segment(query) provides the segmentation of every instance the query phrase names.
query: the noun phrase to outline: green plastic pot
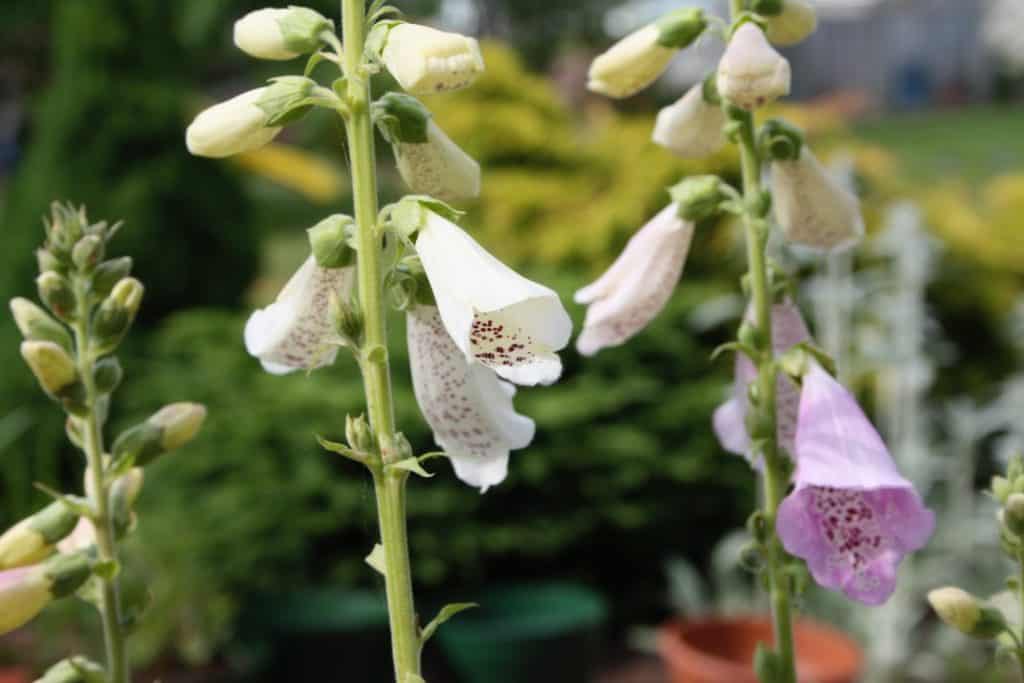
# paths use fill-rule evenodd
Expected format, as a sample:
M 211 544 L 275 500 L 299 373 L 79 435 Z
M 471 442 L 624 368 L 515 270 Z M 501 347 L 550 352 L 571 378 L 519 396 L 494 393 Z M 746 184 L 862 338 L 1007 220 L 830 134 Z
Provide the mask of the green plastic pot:
M 540 583 L 492 588 L 472 598 L 481 606 L 460 614 L 438 630 L 439 641 L 450 663 L 463 683 L 589 683 L 600 651 L 602 629 L 607 617 L 607 606 L 602 597 L 584 586 L 571 583 Z
M 337 680 L 342 671 L 348 683 L 379 683 L 392 677 L 386 604 L 383 596 L 373 592 L 333 589 L 316 589 L 298 591 L 260 600 L 247 611 L 243 620 L 250 675 L 253 679 L 294 683 L 320 683 L 325 680 Z

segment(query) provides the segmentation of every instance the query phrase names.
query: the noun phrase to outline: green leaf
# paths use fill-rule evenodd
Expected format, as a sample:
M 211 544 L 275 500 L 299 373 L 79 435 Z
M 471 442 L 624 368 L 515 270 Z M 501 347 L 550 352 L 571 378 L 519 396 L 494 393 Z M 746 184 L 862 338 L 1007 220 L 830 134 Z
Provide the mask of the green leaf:
M 386 564 L 385 551 L 382 544 L 375 544 L 369 555 L 366 556 L 365 561 L 369 566 L 383 576 L 386 576 Z
M 435 475 L 424 469 L 418 458 L 412 457 L 394 463 L 388 466 L 389 469 L 396 469 L 408 471 L 416 474 L 424 478 L 431 478 Z
M 754 669 L 758 678 L 761 683 L 778 683 L 781 679 L 781 662 L 777 653 L 769 649 L 762 643 L 758 643 L 754 658 Z
M 478 603 L 453 603 L 443 607 L 438 614 L 427 626 L 422 629 L 421 636 L 421 640 L 424 645 L 429 640 L 439 627 L 459 613 L 469 609 L 479 607 Z
M 331 441 L 324 438 L 319 435 L 315 435 L 316 440 L 321 447 L 330 452 L 338 454 L 362 464 L 367 464 L 367 460 L 365 456 L 357 451 L 342 443 Z

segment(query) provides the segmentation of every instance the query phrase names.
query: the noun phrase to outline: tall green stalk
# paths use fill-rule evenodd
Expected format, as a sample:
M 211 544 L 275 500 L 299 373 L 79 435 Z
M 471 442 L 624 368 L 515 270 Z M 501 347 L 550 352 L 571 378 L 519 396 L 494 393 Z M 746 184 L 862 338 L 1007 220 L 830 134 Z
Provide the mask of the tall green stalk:
M 83 279 L 75 284 L 75 292 L 78 305 L 78 313 L 74 327 L 79 375 L 82 379 L 85 390 L 87 413 L 84 417 L 84 447 L 89 471 L 91 492 L 90 501 L 94 514 L 92 521 L 95 531 L 96 546 L 102 562 L 117 563 L 118 559 L 114 521 L 110 511 L 110 489 L 104 473 L 105 466 L 103 437 L 97 407 L 99 397 L 94 378 L 94 365 L 97 357 L 92 347 L 88 282 Z M 101 601 L 100 608 L 106 651 L 108 683 L 130 683 L 130 677 L 120 601 L 119 581 L 116 574 L 99 576 Z
M 381 235 L 378 229 L 378 204 L 373 125 L 370 110 L 371 95 L 369 78 L 364 66 L 366 23 L 364 0 L 342 0 L 344 62 L 347 81 L 346 103 L 348 110 L 346 129 L 351 166 L 358 249 L 358 292 L 365 339 L 359 360 L 363 378 L 370 424 L 380 450 L 380 464 L 372 466 L 385 564 L 385 578 L 396 683 L 412 683 L 420 673 L 420 642 L 414 605 L 405 516 L 405 489 L 408 472 L 385 467 L 400 457 L 395 448 L 395 421 L 387 347 L 381 264 Z
M 762 200 L 761 174 L 762 163 L 756 142 L 753 115 L 748 112 L 738 113 L 733 110 L 733 117 L 739 125 L 737 140 L 740 152 L 745 210 L 743 216 L 747 250 L 750 288 L 753 302 L 754 320 L 761 343 L 756 357 L 751 359 L 758 368 L 756 409 L 767 438 L 762 441 L 764 504 L 762 512 L 766 531 L 766 561 L 777 658 L 777 683 L 796 683 L 796 672 L 791 610 L 790 583 L 785 571 L 785 554 L 776 531 L 777 512 L 788 486 L 788 467 L 779 448 L 777 433 L 776 402 L 777 369 L 774 357 L 772 321 L 773 283 L 766 262 L 766 251 L 770 225 L 753 210 Z M 733 20 L 745 8 L 742 0 L 731 0 Z

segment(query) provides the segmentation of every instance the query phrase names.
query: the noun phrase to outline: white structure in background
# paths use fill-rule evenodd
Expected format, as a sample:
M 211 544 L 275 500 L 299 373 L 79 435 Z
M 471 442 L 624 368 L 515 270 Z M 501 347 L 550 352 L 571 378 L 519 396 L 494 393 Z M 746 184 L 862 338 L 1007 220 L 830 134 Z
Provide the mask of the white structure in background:
M 1020 0 L 989 0 L 989 6 L 983 25 L 983 36 L 986 44 L 992 51 L 1013 73 L 1024 74 L 1024 3 Z

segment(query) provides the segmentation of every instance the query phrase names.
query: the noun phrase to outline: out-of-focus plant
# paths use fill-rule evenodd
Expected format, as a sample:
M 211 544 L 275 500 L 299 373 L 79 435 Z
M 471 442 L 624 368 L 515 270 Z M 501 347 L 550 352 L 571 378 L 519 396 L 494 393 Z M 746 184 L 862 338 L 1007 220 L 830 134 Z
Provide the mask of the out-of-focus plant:
M 488 253 L 453 222 L 463 215 L 444 202 L 475 197 L 480 191 L 480 166 L 448 137 L 417 97 L 471 86 L 485 66 L 475 39 L 393 19 L 400 11 L 382 1 L 341 0 L 341 36 L 329 19 L 309 8 L 260 9 L 235 22 L 234 44 L 257 59 L 285 61 L 307 56 L 303 76 L 285 76 L 201 112 L 187 129 L 186 142 L 192 154 L 219 159 L 259 149 L 314 107 L 336 114 L 344 124 L 354 200 L 354 217 L 339 214 L 327 217 L 308 231 L 312 252 L 273 304 L 251 315 L 244 332 L 246 348 L 271 375 L 331 366 L 342 347 L 350 351 L 362 375 L 367 416 L 346 416 L 344 444 L 317 437 L 321 447 L 366 467 L 373 481 L 381 540 L 365 559 L 385 580 L 396 683 L 423 683 L 419 664 L 424 645 L 443 623 L 472 604 L 445 605 L 434 620 L 421 626 L 414 606 L 406 514 L 406 485 L 411 473 L 429 479 L 424 463 L 437 456 L 448 457 L 458 478 L 484 492 L 506 479 L 510 450 L 525 448 L 534 438 L 534 421 L 514 411 L 514 385 L 552 384 L 563 372 L 558 352 L 568 343 L 572 324 L 556 293 L 517 274 Z M 410 366 L 416 398 L 441 451 L 416 455 L 407 437 L 397 428 L 386 321 L 391 307 L 406 314 Z M 381 209 L 378 199 L 375 127 L 391 145 L 401 178 L 416 194 Z M 371 75 L 385 69 L 404 91 L 373 96 Z M 322 62 L 336 67 L 329 88 L 314 78 Z
M 51 218 L 46 223 L 46 242 L 36 253 L 40 273 L 36 281 L 40 298 L 48 311 L 24 297 L 11 300 L 11 310 L 22 337 L 21 354 L 45 393 L 65 410 L 67 439 L 84 454 L 84 495 L 61 493 L 40 483 L 39 487 L 55 499 L 50 505 L 7 530 L 0 539 L 0 633 L 7 633 L 32 619 L 53 600 L 76 595 L 96 606 L 102 619 L 106 653 L 105 667 L 79 655 L 52 666 L 40 680 L 44 683 L 128 683 L 130 676 L 125 630 L 145 606 L 122 601 L 119 578 L 121 568 L 118 541 L 134 530 L 136 523 L 134 508 L 143 483 L 143 469 L 162 455 L 189 443 L 198 431 L 207 413 L 202 405 L 187 403 L 170 404 L 120 435 L 107 447 L 103 435 L 112 396 L 124 374 L 115 353 L 133 323 L 143 296 L 143 285 L 130 275 L 132 258 L 106 258 L 108 243 L 121 226 L 89 222 L 84 209 L 54 204 Z
M 621 344 L 642 330 L 667 302 L 685 264 L 696 222 L 721 215 L 735 215 L 744 225 L 749 269 L 742 286 L 752 301 L 735 341 L 720 348 L 737 354 L 735 396 L 715 412 L 714 428 L 725 449 L 746 456 L 764 483 L 763 506 L 747 522 L 754 540 L 744 557 L 761 572 L 769 591 L 775 644 L 759 643 L 753 666 L 762 682 L 796 683 L 796 665 L 792 628 L 792 598 L 807 582 L 807 572 L 819 584 L 870 606 L 884 603 L 895 589 L 897 568 L 903 556 L 923 546 L 933 531 L 934 519 L 909 481 L 899 474 L 885 445 L 850 394 L 825 368 L 834 369 L 833 360 L 813 343 L 790 294 L 793 284 L 767 256 L 768 239 L 776 225 L 786 241 L 826 252 L 848 248 L 863 236 L 864 226 L 857 200 L 824 171 L 795 126 L 776 118 L 755 126 L 755 112 L 764 105 L 790 93 L 790 65 L 768 41 L 795 42 L 812 33 L 816 24 L 813 6 L 802 0 L 732 0 L 730 22 L 695 9 L 679 9 L 628 36 L 592 63 L 589 88 L 616 98 L 629 97 L 655 81 L 678 52 L 706 31 L 720 35 L 728 44 L 716 72 L 659 115 L 653 139 L 681 156 L 701 158 L 732 141 L 740 151 L 742 182 L 738 190 L 715 175 L 689 176 L 669 190 L 673 201 L 633 237 L 620 257 L 598 281 L 576 293 L 578 302 L 590 305 L 577 348 L 586 355 Z M 771 167 L 771 185 L 762 187 L 762 169 Z

